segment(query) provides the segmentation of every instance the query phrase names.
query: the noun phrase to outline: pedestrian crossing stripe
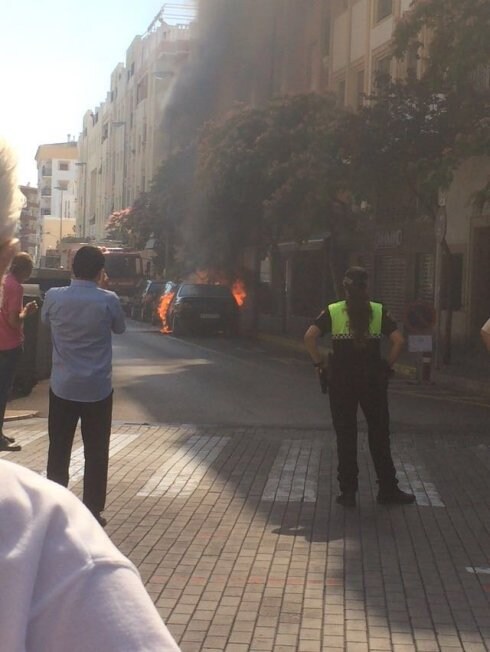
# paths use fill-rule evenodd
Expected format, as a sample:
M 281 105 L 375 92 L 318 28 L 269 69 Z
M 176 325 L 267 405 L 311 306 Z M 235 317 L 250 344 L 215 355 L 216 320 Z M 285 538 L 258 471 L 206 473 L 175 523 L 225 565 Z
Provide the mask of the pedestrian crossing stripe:
M 190 436 L 169 459 L 156 470 L 137 495 L 141 497 L 159 497 L 164 495 L 168 497 L 184 497 L 189 496 L 195 491 L 213 463 L 230 440 L 230 437 L 203 436 Z
M 440 508 L 444 508 L 445 506 L 434 484 L 429 481 L 424 479 L 427 474 L 425 467 L 420 464 L 415 465 L 408 463 L 404 463 L 399 459 L 395 458 L 394 462 L 399 482 L 399 488 L 414 494 L 416 498 L 416 504 L 422 506 L 428 506 Z
M 465 570 L 470 573 L 473 574 L 486 574 L 490 575 L 490 567 L 466 567 Z
M 262 501 L 279 502 L 295 502 L 299 501 L 314 503 L 317 497 L 316 488 L 318 484 L 320 460 L 320 454 L 322 446 L 321 442 L 317 441 L 308 442 L 295 440 L 285 440 L 281 445 L 268 476 L 268 479 L 261 498 Z
M 16 444 L 20 444 L 23 448 L 24 447 L 42 438 L 48 438 L 48 434 L 46 430 L 36 431 L 31 431 L 25 437 L 25 430 L 19 428 L 17 429 L 13 429 L 9 428 L 11 429 L 5 430 L 5 434 L 16 438 Z M 12 454 L 7 451 L 3 451 L 0 454 L 1 457 Z
M 83 478 L 85 461 L 84 454 L 84 450 L 83 445 L 74 450 L 72 454 L 69 470 L 69 474 L 70 482 L 73 484 Z M 132 434 L 128 433 L 115 433 L 111 434 L 109 453 L 109 458 L 117 454 L 127 446 L 135 441 L 141 434 L 140 432 Z
M 261 498 L 263 502 L 285 503 L 293 502 L 316 503 L 320 472 L 320 461 L 323 442 L 316 440 L 310 441 L 289 439 L 283 441 L 277 453 L 269 472 Z M 137 495 L 141 497 L 159 497 L 165 495 L 169 497 L 186 497 L 192 494 L 208 472 L 211 465 L 232 438 L 226 437 L 192 435 L 178 447 L 170 458 L 157 468 Z M 429 481 L 425 467 L 421 464 L 413 464 L 403 461 L 399 455 L 394 454 L 394 461 L 400 488 L 415 494 L 417 505 L 441 508 L 446 507 L 434 484 Z M 149 430 L 145 428 L 130 432 L 116 432 L 111 435 L 109 456 L 113 457 Z M 71 485 L 83 479 L 84 467 L 84 456 L 83 445 L 73 451 L 69 472 Z M 7 432 L 19 439 L 19 443 L 24 447 L 42 438 L 49 438 L 46 430 L 32 430 L 27 433 L 25 428 L 9 428 Z M 1 457 L 13 454 L 8 452 L 2 452 Z

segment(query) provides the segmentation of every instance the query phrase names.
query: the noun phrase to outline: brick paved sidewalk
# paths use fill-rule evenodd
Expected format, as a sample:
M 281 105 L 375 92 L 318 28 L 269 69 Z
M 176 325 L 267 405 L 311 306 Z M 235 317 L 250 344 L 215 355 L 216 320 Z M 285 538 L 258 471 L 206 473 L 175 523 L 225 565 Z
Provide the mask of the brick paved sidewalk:
M 360 498 L 357 510 L 345 510 L 335 504 L 335 449 L 331 432 L 309 430 L 114 424 L 112 438 L 110 480 L 107 509 L 108 535 L 138 566 L 152 598 L 184 652 L 246 651 L 317 652 L 323 650 L 421 652 L 465 650 L 471 652 L 490 650 L 490 437 L 484 435 L 440 436 L 407 431 L 394 438 L 393 449 L 401 483 L 416 492 L 418 505 L 400 508 L 378 506 L 375 501 L 376 486 L 364 436 L 360 440 Z M 47 420 L 36 418 L 7 424 L 6 433 L 15 435 L 24 450 L 0 455 L 42 473 L 47 453 Z M 83 470 L 81 443 L 77 435 L 71 471 L 72 489 L 79 495 Z

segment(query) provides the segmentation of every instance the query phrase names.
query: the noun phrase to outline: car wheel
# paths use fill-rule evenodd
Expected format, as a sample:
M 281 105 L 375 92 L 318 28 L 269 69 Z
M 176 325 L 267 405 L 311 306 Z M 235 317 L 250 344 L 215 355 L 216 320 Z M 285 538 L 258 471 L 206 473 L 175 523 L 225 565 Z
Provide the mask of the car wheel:
M 178 316 L 174 314 L 172 320 L 172 333 L 177 336 L 179 336 L 183 334 L 182 323 Z

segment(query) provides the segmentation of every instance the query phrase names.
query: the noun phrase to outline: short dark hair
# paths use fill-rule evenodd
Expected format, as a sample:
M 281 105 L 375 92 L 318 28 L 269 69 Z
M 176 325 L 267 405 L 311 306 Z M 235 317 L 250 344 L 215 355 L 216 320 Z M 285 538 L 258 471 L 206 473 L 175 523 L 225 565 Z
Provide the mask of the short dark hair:
M 76 253 L 73 260 L 72 269 L 74 275 L 77 279 L 86 280 L 94 280 L 105 265 L 105 258 L 101 250 L 98 247 L 87 245 L 80 248 Z
M 18 252 L 14 257 L 10 265 L 10 272 L 15 276 L 18 274 L 31 274 L 33 269 L 33 261 L 31 256 L 26 252 Z

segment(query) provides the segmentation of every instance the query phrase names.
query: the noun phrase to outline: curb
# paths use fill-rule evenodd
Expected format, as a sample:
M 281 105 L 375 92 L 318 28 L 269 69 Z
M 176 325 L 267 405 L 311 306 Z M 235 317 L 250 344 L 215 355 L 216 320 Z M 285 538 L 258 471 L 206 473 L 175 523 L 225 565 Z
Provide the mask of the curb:
M 38 411 L 30 410 L 7 410 L 5 416 L 4 421 L 7 422 L 15 421 L 37 417 L 40 413 Z
M 303 353 L 307 354 L 305 346 L 301 340 L 295 340 L 291 338 L 279 335 L 268 334 L 264 333 L 260 333 L 256 336 L 258 340 L 266 343 L 273 344 L 295 351 L 299 353 Z

